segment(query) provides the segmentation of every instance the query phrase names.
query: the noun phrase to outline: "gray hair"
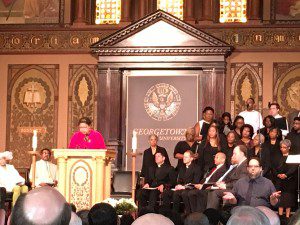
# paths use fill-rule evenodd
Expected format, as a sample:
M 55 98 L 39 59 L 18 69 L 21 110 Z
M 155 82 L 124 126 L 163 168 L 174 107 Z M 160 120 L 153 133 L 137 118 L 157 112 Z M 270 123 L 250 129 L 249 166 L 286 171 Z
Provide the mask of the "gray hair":
M 76 215 L 76 213 L 72 212 L 71 213 L 71 217 L 69 225 L 82 225 L 82 221 L 81 218 Z
M 281 141 L 280 142 L 280 146 L 283 144 L 287 146 L 289 149 L 291 146 L 291 141 L 289 139 L 285 139 Z
M 184 225 L 208 225 L 210 224 L 208 219 L 206 215 L 202 213 L 198 212 L 194 212 L 194 213 L 189 214 L 184 221 Z
M 269 208 L 265 206 L 257 206 L 256 208 L 263 212 L 268 218 L 270 222 L 271 225 L 280 225 L 280 221 L 279 217 L 274 211 Z
M 152 134 L 148 136 L 148 140 L 149 140 L 153 137 L 155 137 L 155 138 L 158 142 L 159 139 L 157 135 L 156 134 Z
M 267 216 L 262 212 L 258 209 L 253 207 L 247 206 L 239 206 L 241 207 L 236 207 L 232 210 L 232 214 L 227 223 L 227 225 L 270 225 L 270 222 Z

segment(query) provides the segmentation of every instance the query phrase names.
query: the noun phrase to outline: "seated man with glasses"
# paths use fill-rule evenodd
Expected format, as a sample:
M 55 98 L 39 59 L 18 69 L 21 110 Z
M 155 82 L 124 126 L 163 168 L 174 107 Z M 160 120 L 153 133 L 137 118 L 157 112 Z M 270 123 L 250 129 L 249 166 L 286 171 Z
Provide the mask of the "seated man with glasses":
M 227 203 L 235 205 L 248 205 L 254 207 L 260 206 L 264 206 L 269 207 L 277 205 L 280 195 L 280 191 L 276 192 L 276 190 L 272 182 L 268 179 L 262 176 L 262 167 L 259 158 L 254 157 L 249 160 L 247 168 L 248 172 L 248 176 L 240 179 L 235 183 L 232 192 L 224 192 L 223 200 L 225 204 Z

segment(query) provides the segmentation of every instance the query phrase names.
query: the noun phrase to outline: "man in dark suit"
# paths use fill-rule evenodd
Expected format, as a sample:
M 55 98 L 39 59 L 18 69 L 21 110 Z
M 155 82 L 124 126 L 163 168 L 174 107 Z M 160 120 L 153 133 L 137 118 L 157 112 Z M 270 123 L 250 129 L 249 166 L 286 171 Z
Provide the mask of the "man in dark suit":
M 141 177 L 145 177 L 148 175 L 149 169 L 149 168 L 154 167 L 156 166 L 155 159 L 155 153 L 160 152 L 165 156 L 165 163 L 169 165 L 170 165 L 170 162 L 166 149 L 157 145 L 158 141 L 158 136 L 154 134 L 153 134 L 149 136 L 149 140 L 150 147 L 144 151 L 143 156 L 143 160 L 141 172 Z
M 245 145 L 239 145 L 235 147 L 233 151 L 233 155 L 231 160 L 232 164 L 228 170 L 226 172 L 216 183 L 211 189 L 212 189 L 208 194 L 207 204 L 207 208 L 211 208 L 218 209 L 220 205 L 220 201 L 222 198 L 224 194 L 224 192 L 230 192 L 232 189 L 237 180 L 248 175 L 247 168 L 247 149 Z
M 171 199 L 173 199 L 173 211 L 178 212 L 179 212 L 179 206 L 182 199 L 185 205 L 186 213 L 190 213 L 188 197 L 188 192 L 194 187 L 191 185 L 199 183 L 201 178 L 201 172 L 200 168 L 197 164 L 193 162 L 193 153 L 191 150 L 187 150 L 183 155 L 183 160 L 184 166 L 181 166 L 179 172 L 177 180 L 177 184 L 173 190 L 167 190 L 163 192 L 163 198 L 164 200 L 163 205 L 168 208 L 170 208 L 171 204 Z
M 205 178 L 200 181 L 200 183 L 195 185 L 196 189 L 189 192 L 188 194 L 189 204 L 189 208 L 191 212 L 202 212 L 205 210 L 207 197 L 208 190 L 206 189 L 209 189 L 209 184 L 212 184 L 216 182 L 223 176 L 226 171 L 226 156 L 223 152 L 219 152 L 215 155 L 214 162 L 216 166 L 209 172 Z
M 138 197 L 139 207 L 139 211 L 147 206 L 147 211 L 154 212 L 154 208 L 160 194 L 164 192 L 164 190 L 170 190 L 175 185 L 176 181 L 176 175 L 175 171 L 173 167 L 166 163 L 165 164 L 166 156 L 161 152 L 156 152 L 155 157 L 156 167 L 150 167 L 148 175 L 145 178 L 145 184 L 141 190 L 139 190 L 137 197 Z M 147 200 L 149 200 L 148 206 L 147 204 Z

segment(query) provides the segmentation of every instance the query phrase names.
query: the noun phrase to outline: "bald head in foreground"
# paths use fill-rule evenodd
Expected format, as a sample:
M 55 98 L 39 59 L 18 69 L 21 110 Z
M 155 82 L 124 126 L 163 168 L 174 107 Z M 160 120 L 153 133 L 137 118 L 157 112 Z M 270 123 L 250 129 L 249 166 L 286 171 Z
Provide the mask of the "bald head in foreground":
M 174 223 L 168 218 L 164 216 L 159 214 L 149 213 L 148 213 L 136 219 L 132 224 L 133 225 L 174 225 Z
M 71 216 L 71 209 L 70 205 L 66 202 L 65 198 L 55 189 L 51 187 L 46 186 L 46 187 L 37 188 L 24 195 L 21 195 L 18 199 L 13 209 L 11 219 L 11 225 L 67 225 L 69 224 Z

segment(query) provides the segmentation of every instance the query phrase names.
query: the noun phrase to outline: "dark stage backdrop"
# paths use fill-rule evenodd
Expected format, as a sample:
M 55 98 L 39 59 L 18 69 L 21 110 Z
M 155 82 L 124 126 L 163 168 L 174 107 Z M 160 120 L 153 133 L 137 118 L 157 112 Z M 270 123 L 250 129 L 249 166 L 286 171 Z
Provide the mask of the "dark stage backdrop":
M 127 77 L 127 111 L 126 146 L 127 152 L 132 150 L 132 134 L 134 129 L 137 133 L 138 147 L 138 152 L 142 152 L 149 147 L 148 140 L 148 136 L 153 133 L 159 136 L 159 140 L 158 145 L 166 148 L 172 165 L 177 165 L 177 160 L 173 158 L 173 153 L 176 143 L 185 139 L 185 135 L 186 128 L 194 126 L 198 118 L 198 95 L 199 71 L 167 71 L 149 71 L 143 74 L 143 71 L 131 71 Z M 140 170 L 142 165 L 142 157 L 140 154 L 137 158 L 136 170 Z M 131 157 L 126 157 L 126 169 L 131 170 Z

